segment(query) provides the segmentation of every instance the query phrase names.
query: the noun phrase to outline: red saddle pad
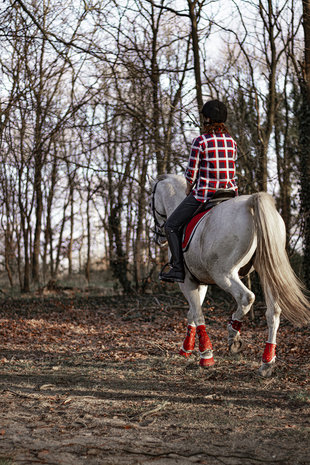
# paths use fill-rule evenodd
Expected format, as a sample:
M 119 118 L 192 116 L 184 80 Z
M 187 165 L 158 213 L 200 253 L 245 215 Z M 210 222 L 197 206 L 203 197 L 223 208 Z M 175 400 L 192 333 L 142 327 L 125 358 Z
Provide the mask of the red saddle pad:
M 183 234 L 182 247 L 184 253 L 188 248 L 190 244 L 192 238 L 197 228 L 202 219 L 212 208 L 209 208 L 209 209 L 200 213 L 199 213 L 193 217 L 185 227 Z

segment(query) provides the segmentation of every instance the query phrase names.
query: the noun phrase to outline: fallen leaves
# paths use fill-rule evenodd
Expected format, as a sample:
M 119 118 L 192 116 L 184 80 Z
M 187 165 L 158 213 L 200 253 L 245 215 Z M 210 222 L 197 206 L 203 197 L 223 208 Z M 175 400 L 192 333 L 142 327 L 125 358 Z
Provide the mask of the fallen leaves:
M 74 301 L 74 299 L 55 299 L 23 301 L 4 301 L 0 315 L 0 341 L 3 355 L 0 361 L 0 366 L 10 365 L 12 354 L 24 353 L 25 357 L 19 357 L 19 363 L 27 365 L 31 360 L 55 359 L 55 354 L 67 354 L 69 360 L 74 360 L 74 353 L 80 360 L 92 357 L 96 360 L 122 363 L 139 360 L 145 360 L 157 354 L 167 357 L 178 352 L 186 332 L 186 317 L 187 305 L 182 297 L 164 296 L 147 296 L 110 298 L 106 297 Z M 277 350 L 278 364 L 283 363 L 292 369 L 297 363 L 301 365 L 310 355 L 309 330 L 295 331 L 292 326 L 284 322 L 279 329 Z M 215 356 L 227 357 L 227 321 L 231 315 L 225 311 L 227 304 L 220 307 L 207 299 L 204 310 L 208 331 L 214 347 Z M 254 360 L 260 361 L 267 334 L 266 322 L 263 318 L 258 326 L 246 319 L 242 333 L 245 344 L 245 353 Z M 62 368 L 54 362 L 52 369 L 56 374 Z M 197 358 L 197 347 L 191 358 Z

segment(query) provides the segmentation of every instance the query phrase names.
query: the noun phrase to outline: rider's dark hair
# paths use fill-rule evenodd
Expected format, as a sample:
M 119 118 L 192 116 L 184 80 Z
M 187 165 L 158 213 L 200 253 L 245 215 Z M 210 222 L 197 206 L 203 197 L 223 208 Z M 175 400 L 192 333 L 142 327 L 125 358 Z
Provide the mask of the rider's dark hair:
M 224 123 L 210 122 L 209 123 L 205 122 L 204 125 L 203 133 L 209 135 L 217 133 L 222 133 L 229 134 L 229 132 L 225 124 Z

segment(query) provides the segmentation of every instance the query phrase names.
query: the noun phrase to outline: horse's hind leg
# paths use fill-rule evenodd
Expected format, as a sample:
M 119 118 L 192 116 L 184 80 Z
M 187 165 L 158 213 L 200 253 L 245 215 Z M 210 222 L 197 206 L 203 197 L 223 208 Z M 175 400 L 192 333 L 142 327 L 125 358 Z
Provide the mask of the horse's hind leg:
M 268 328 L 268 340 L 266 343 L 262 359 L 262 364 L 259 369 L 259 374 L 264 377 L 270 377 L 272 373 L 275 366 L 276 352 L 276 337 L 280 322 L 280 318 L 281 310 L 277 302 L 274 302 L 269 290 L 268 289 L 265 297 L 267 306 L 266 316 Z
M 243 345 L 240 333 L 243 319 L 250 309 L 255 299 L 255 296 L 241 281 L 238 274 L 230 274 L 232 275 L 220 276 L 215 279 L 216 283 L 226 291 L 232 295 L 236 301 L 237 305 L 237 310 L 233 314 L 231 320 L 228 324 L 228 341 L 230 353 L 236 354 L 242 350 L 242 345 Z
M 191 354 L 194 349 L 196 330 L 199 338 L 200 365 L 204 367 L 213 365 L 214 363 L 212 345 L 210 340 L 206 332 L 205 321 L 201 307 L 207 291 L 207 285 L 200 285 L 196 282 L 187 276 L 186 277 L 185 282 L 179 285 L 189 304 L 189 309 L 187 317 L 188 321 L 187 335 L 180 350 L 180 355 L 187 357 Z

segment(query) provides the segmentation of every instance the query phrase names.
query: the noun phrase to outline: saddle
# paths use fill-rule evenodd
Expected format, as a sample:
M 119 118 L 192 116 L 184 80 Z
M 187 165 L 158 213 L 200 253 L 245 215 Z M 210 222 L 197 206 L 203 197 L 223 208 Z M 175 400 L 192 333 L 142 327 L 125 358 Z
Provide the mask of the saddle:
M 202 204 L 195 213 L 194 216 L 197 214 L 210 209 L 219 204 L 236 196 L 236 193 L 234 189 L 218 189 L 213 195 L 210 199 L 205 202 L 202 203 Z
M 232 189 L 218 189 L 214 194 L 208 201 L 202 203 L 198 208 L 191 219 L 188 221 L 183 230 L 182 245 L 183 252 L 187 251 L 193 236 L 200 222 L 203 218 L 207 212 L 208 212 L 214 207 L 223 202 L 235 197 L 237 193 Z

